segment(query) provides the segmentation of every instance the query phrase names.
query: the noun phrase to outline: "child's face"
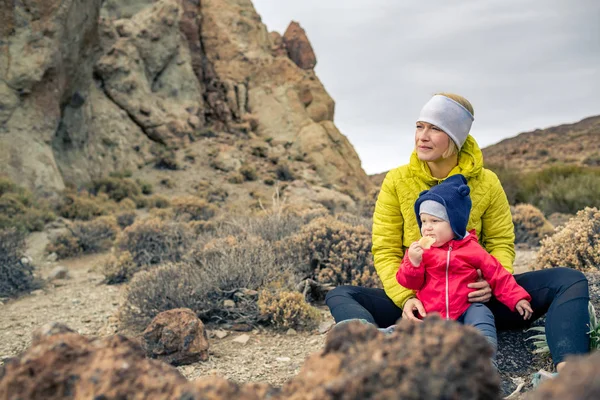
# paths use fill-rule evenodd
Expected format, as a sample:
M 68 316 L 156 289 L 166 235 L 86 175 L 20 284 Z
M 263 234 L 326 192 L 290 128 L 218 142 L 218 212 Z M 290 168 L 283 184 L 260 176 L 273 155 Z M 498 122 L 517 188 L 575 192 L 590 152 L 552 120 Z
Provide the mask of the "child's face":
M 443 245 L 454 238 L 454 233 L 449 223 L 439 218 L 425 213 L 420 214 L 421 224 L 422 222 L 421 232 L 422 236 L 428 236 L 433 238 L 437 241 L 431 246 L 435 247 L 439 247 Z

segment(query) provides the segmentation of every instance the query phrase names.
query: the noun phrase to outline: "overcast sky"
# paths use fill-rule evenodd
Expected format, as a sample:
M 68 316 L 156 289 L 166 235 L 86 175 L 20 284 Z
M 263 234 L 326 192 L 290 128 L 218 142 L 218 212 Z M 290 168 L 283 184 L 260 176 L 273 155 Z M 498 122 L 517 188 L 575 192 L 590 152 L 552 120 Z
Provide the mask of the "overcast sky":
M 600 114 L 600 0 L 464 0 L 460 1 L 436 0 L 253 0 L 255 7 L 270 31 L 284 32 L 291 20 L 298 21 L 306 31 L 317 56 L 316 73 L 336 103 L 335 124 L 349 139 L 359 154 L 364 169 L 370 174 L 385 171 L 407 162 L 413 146 L 414 124 L 422 106 L 435 92 L 446 91 L 461 94 L 470 100 L 475 110 L 475 121 L 471 132 L 482 147 L 525 131 L 578 121 L 586 117 Z

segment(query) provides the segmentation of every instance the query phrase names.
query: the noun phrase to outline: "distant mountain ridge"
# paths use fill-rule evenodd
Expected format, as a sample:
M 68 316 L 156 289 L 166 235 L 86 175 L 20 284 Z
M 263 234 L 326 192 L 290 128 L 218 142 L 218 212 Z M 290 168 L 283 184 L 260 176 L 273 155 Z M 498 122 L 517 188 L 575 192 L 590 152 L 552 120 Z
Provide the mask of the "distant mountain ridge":
M 513 137 L 505 139 L 496 144 L 483 148 L 484 159 L 486 167 L 508 167 L 523 170 L 535 170 L 558 164 L 583 166 L 600 167 L 600 116 L 592 116 L 575 123 L 563 125 L 521 133 Z M 387 172 L 369 175 L 371 182 L 378 187 L 380 187 Z
M 534 170 L 558 164 L 584 166 L 600 166 L 600 116 L 592 116 L 575 123 L 562 125 L 523 133 L 511 138 L 505 139 L 498 143 L 482 149 L 486 166 L 501 166 L 524 170 Z

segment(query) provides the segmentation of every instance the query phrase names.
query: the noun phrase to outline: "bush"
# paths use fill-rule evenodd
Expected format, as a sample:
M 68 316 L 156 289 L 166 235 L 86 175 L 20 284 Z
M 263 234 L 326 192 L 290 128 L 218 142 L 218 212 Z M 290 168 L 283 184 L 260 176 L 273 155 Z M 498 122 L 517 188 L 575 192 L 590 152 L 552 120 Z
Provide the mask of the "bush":
M 41 231 L 46 223 L 55 219 L 55 216 L 44 204 L 37 202 L 29 191 L 15 184 L 7 178 L 0 178 L 0 229 L 14 228 L 18 230 L 28 232 L 37 231 Z
M 205 322 L 232 322 L 253 324 L 260 320 L 260 313 L 257 303 L 257 291 L 274 281 L 283 282 L 287 280 L 285 287 L 293 287 L 292 262 L 282 262 L 276 258 L 272 245 L 257 238 L 240 243 L 233 237 L 214 240 L 199 250 L 185 263 L 163 265 L 146 272 L 137 273 L 130 282 L 126 291 L 120 314 L 123 325 L 138 330 L 144 329 L 151 320 L 160 312 L 175 308 L 183 307 L 190 308 Z M 224 300 L 232 300 L 236 303 L 234 308 L 224 308 L 223 304 Z
M 533 206 L 528 204 L 519 204 L 511 208 L 512 217 L 515 233 L 515 243 L 525 243 L 531 246 L 538 246 L 541 239 L 554 233 L 554 228 L 544 216 L 544 215 L 540 210 Z
M 145 195 L 149 195 L 153 193 L 153 186 L 151 183 L 138 179 L 136 179 L 136 182 L 140 188 L 141 192 Z
M 100 216 L 102 216 L 110 213 L 115 209 L 116 204 L 110 200 L 106 194 L 102 194 L 97 196 L 93 196 L 84 191 L 79 193 L 71 192 L 66 192 L 63 204 L 59 208 L 59 214 L 64 218 L 88 221 Z
M 537 171 L 523 173 L 517 170 L 503 167 L 490 167 L 497 173 L 507 195 L 510 204 L 525 203 L 531 204 L 541 209 L 546 216 L 556 212 L 573 214 L 587 206 L 594 207 L 600 207 L 600 168 L 559 165 Z
M 64 258 L 76 256 L 80 254 L 86 254 L 98 252 L 111 248 L 119 230 L 115 219 L 111 217 L 100 217 L 94 220 L 83 222 L 76 222 L 69 228 L 67 232 L 57 235 L 47 247 L 47 252 L 55 252 L 59 258 Z
M 182 223 L 164 221 L 158 218 L 149 218 L 143 220 L 137 221 L 132 225 L 126 228 L 117 241 L 117 248 L 121 251 L 128 251 L 131 255 L 133 261 L 139 270 L 167 262 L 180 262 L 190 247 L 192 240 L 192 233 L 190 229 L 186 224 Z
M 184 221 L 205 221 L 211 219 L 216 213 L 217 207 L 196 196 L 184 196 L 180 197 L 176 197 L 172 199 L 171 203 L 174 210 L 176 219 Z
M 255 181 L 258 177 L 257 173 L 255 168 L 250 165 L 246 164 L 244 166 L 243 164 L 239 171 L 244 178 L 248 181 Z
M 300 233 L 282 241 L 280 251 L 290 257 L 298 257 L 298 267 L 300 273 L 308 273 L 312 279 L 320 283 L 335 286 L 347 284 L 369 287 L 381 287 L 381 283 L 375 272 L 371 250 L 371 231 L 363 226 L 353 226 L 337 220 L 332 217 L 322 217 L 314 220 L 302 228 Z
M 135 263 L 131 254 L 127 251 L 124 251 L 117 256 L 112 254 L 103 268 L 102 272 L 105 276 L 105 280 L 107 284 L 118 284 L 130 280 L 139 268 Z
M 574 213 L 586 207 L 600 207 L 600 175 L 585 174 L 580 176 L 574 175 L 555 180 L 547 185 L 540 193 L 538 203 L 540 208 L 548 215 L 555 212 L 566 213 Z
M 25 233 L 14 229 L 8 229 L 0 230 L 0 297 L 11 297 L 23 292 L 31 290 L 34 286 L 33 271 L 33 266 L 28 263 L 22 263 L 21 261 L 25 248 Z
M 22 197 L 14 193 L 8 193 L 0 196 L 0 229 L 15 228 L 18 230 L 29 232 L 43 230 L 45 223 L 54 220 L 55 216 L 51 211 L 44 209 L 39 209 L 32 206 L 28 206 Z
M 538 269 L 560 266 L 565 266 L 579 270 L 596 269 L 600 268 L 600 211 L 596 208 L 591 208 L 587 207 L 579 212 L 568 223 L 552 236 L 542 240 L 542 244 L 537 256 L 536 265 Z
M 167 208 L 171 206 L 171 203 L 169 199 L 163 196 L 159 195 L 155 194 L 157 195 L 153 195 L 147 199 L 147 206 L 149 209 L 156 208 L 161 208 L 159 209 Z
M 282 291 L 275 292 L 268 290 L 264 290 L 260 292 L 258 300 L 258 305 L 261 315 L 275 326 L 284 329 L 292 328 L 298 330 L 308 330 L 314 328 L 320 320 L 320 314 L 318 310 L 305 301 L 304 295 L 298 292 Z
M 109 197 L 111 199 L 117 202 L 127 198 L 134 199 L 139 196 L 141 191 L 138 185 L 134 180 L 128 178 L 106 177 L 97 180 L 93 180 L 91 186 L 90 193 L 96 195 L 100 193 L 106 193 Z
M 136 213 L 133 211 L 126 211 L 117 215 L 116 219 L 117 223 L 121 229 L 124 229 L 134 223 L 136 217 Z
M 226 223 L 219 226 L 218 231 L 221 236 L 235 235 L 241 238 L 246 237 L 258 237 L 269 242 L 275 242 L 281 240 L 299 232 L 305 221 L 301 216 L 290 213 L 265 213 L 255 216 L 241 217 L 233 218 Z
M 276 177 L 277 180 L 284 181 L 292 181 L 296 179 L 293 173 L 287 164 L 279 164 L 276 169 L 275 171 Z

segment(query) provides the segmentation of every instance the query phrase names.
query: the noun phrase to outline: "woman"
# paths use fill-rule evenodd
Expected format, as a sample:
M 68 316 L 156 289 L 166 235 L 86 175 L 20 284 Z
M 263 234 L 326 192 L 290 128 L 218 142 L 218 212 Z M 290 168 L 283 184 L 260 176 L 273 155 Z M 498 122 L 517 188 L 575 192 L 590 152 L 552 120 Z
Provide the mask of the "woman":
M 392 326 L 399 318 L 420 321 L 416 314 L 426 315 L 423 305 L 415 296 L 415 292 L 399 285 L 395 277 L 406 249 L 421 237 L 413 206 L 420 192 L 438 184 L 450 175 L 461 174 L 465 176 L 470 187 L 473 205 L 467 230 L 475 229 L 483 247 L 501 263 L 504 268 L 513 274 L 514 248 L 514 228 L 507 198 L 497 176 L 491 171 L 484 168 L 482 152 L 469 132 L 474 118 L 473 106 L 464 98 L 455 94 L 441 93 L 434 96 L 423 108 L 416 124 L 415 149 L 408 164 L 388 172 L 382 185 L 373 217 L 373 253 L 375 267 L 385 289 L 376 289 L 341 285 L 327 294 L 326 302 L 336 322 L 358 319 L 385 328 Z M 532 296 L 531 306 L 535 312 L 528 322 L 491 296 L 491 287 L 482 279 L 467 286 L 474 290 L 468 294 L 469 302 L 483 302 L 492 310 L 498 330 L 522 328 L 546 313 L 546 336 L 557 371 L 563 369 L 565 356 L 589 352 L 588 324 L 589 320 L 587 307 L 589 299 L 587 280 L 581 272 L 566 268 L 555 268 L 515 275 L 516 282 Z

